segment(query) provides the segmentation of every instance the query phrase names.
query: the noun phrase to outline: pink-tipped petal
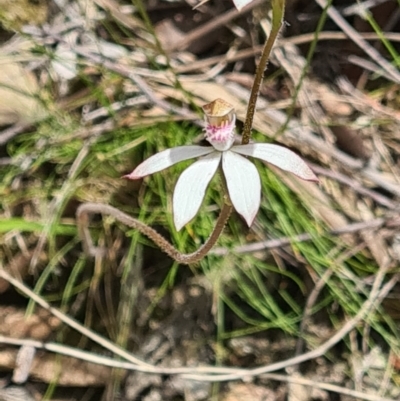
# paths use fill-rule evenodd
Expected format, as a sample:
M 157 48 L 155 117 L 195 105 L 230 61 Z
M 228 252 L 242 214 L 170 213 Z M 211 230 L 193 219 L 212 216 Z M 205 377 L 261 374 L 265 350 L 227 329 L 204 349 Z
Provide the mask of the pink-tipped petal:
M 213 176 L 214 176 L 220 162 L 221 156 L 221 152 L 214 152 L 200 159 L 187 168 L 180 176 L 176 185 L 173 196 L 173 214 L 175 226 L 178 231 L 192 219 L 197 213 L 204 198 L 206 189 Z
M 244 155 L 258 158 L 264 161 L 272 164 L 284 170 L 292 173 L 304 180 L 318 182 L 319 180 L 307 164 L 297 154 L 286 148 L 278 145 L 270 144 L 255 143 L 253 144 L 241 145 L 232 147 L 231 151 Z
M 135 168 L 135 170 L 129 174 L 124 176 L 124 178 L 135 180 L 160 171 L 173 165 L 178 162 L 209 154 L 215 150 L 211 147 L 203 147 L 196 145 L 190 146 L 182 146 L 164 150 L 154 155 L 147 159 Z
M 255 165 L 245 158 L 237 154 L 230 151 L 223 152 L 223 158 L 222 165 L 227 185 L 230 198 L 234 207 L 239 214 L 242 215 L 249 227 L 251 225 L 260 207 L 261 191 L 261 186 L 260 177 L 256 168 Z

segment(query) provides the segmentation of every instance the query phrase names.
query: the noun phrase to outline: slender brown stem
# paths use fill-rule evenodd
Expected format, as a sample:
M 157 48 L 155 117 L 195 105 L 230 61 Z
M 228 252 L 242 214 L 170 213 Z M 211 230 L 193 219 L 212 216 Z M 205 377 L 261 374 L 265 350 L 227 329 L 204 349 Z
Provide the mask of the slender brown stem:
M 94 246 L 89 230 L 89 215 L 94 214 L 99 214 L 112 216 L 113 218 L 129 227 L 136 229 L 149 238 L 166 253 L 177 262 L 183 264 L 191 264 L 197 262 L 203 258 L 216 243 L 227 222 L 232 211 L 232 206 L 224 203 L 220 214 L 213 231 L 210 236 L 206 241 L 199 249 L 192 253 L 186 254 L 180 252 L 169 242 L 161 235 L 151 227 L 113 207 L 105 204 L 85 203 L 78 207 L 77 212 L 77 222 L 79 233 L 83 242 L 85 252 L 92 256 L 101 256 L 105 254 L 106 250 Z
M 250 140 L 253 121 L 258 97 L 265 70 L 267 66 L 268 60 L 274 44 L 279 34 L 282 24 L 284 12 L 284 5 L 285 1 L 282 1 L 282 4 L 273 4 L 276 3 L 280 3 L 279 0 L 272 3 L 273 11 L 273 16 L 271 32 L 265 43 L 256 72 L 252 87 L 248 106 L 242 136 L 242 144 L 248 144 Z

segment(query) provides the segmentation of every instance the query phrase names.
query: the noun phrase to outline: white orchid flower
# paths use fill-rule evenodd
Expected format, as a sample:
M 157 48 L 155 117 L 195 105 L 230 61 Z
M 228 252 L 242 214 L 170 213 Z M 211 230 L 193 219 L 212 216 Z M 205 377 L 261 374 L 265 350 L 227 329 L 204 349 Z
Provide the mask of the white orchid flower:
M 177 147 L 165 150 L 152 156 L 136 167 L 134 171 L 124 177 L 132 180 L 139 179 L 167 168 L 181 161 L 199 157 L 200 159 L 187 168 L 178 179 L 173 196 L 173 213 L 175 226 L 178 231 L 196 215 L 204 198 L 206 189 L 221 164 L 225 178 L 230 199 L 234 208 L 245 220 L 247 224 L 251 225 L 260 207 L 261 191 L 260 177 L 255 165 L 244 156 L 251 156 L 262 160 L 294 174 L 302 179 L 310 181 L 318 181 L 317 177 L 302 159 L 293 152 L 281 146 L 271 144 L 255 143 L 243 145 L 234 145 L 235 115 L 233 107 L 228 103 L 220 99 L 203 106 L 206 117 L 205 139 L 213 146 L 207 147 L 195 145 Z

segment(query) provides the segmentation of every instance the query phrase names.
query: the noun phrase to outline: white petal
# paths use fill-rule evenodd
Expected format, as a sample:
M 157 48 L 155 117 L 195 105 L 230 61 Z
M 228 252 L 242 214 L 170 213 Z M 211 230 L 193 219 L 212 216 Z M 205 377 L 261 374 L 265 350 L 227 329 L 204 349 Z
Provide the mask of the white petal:
M 182 161 L 208 154 L 215 150 L 211 147 L 203 147 L 195 145 L 190 146 L 184 146 L 167 149 L 152 156 L 137 166 L 135 170 L 129 174 L 123 177 L 134 180 L 160 171 Z
M 235 7 L 240 11 L 242 8 L 246 6 L 254 0 L 233 0 Z
M 266 162 L 270 163 L 283 170 L 288 171 L 305 180 L 312 181 L 318 181 L 318 179 L 307 164 L 295 153 L 288 149 L 279 145 L 255 143 L 254 144 L 242 145 L 232 147 L 231 151 L 244 155 L 258 158 Z
M 127 56 L 128 52 L 127 49 L 122 46 L 114 44 L 115 43 L 108 42 L 99 38 L 95 34 L 90 32 L 86 32 L 85 35 L 80 36 L 83 42 L 82 47 L 86 52 L 92 52 L 96 54 L 100 53 L 102 55 L 112 59 L 123 58 L 121 57 Z
M 217 170 L 221 157 L 221 152 L 215 152 L 202 158 L 190 166 L 183 172 L 179 178 L 174 191 L 173 200 L 173 211 L 174 221 L 177 231 L 178 231 L 194 217 L 199 209 L 204 197 L 207 186 Z
M 55 52 L 55 58 L 51 63 L 54 70 L 59 77 L 66 80 L 71 80 L 77 76 L 77 54 L 68 47 L 70 46 L 66 45 L 60 44 L 57 48 Z
M 229 194 L 233 205 L 237 212 L 242 215 L 249 226 L 251 225 L 259 209 L 261 194 L 261 186 L 259 174 L 254 164 L 243 157 L 230 151 L 223 152 L 223 158 L 222 165 L 227 184 Z

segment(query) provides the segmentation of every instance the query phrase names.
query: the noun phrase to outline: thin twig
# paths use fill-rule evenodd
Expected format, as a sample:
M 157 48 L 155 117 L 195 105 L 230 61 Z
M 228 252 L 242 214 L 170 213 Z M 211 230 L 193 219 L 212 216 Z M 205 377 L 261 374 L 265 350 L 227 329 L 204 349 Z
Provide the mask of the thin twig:
M 286 382 L 291 383 L 298 384 L 331 392 L 354 398 L 357 400 L 374 401 L 393 401 L 393 398 L 388 398 L 382 397 L 378 395 L 372 394 L 368 394 L 363 392 L 350 389 L 344 387 L 326 383 L 317 382 L 317 381 L 299 377 L 286 376 L 281 374 L 273 374 L 270 373 L 260 376 L 264 379 Z
M 152 366 L 135 357 L 128 352 L 120 348 L 103 337 L 90 330 L 75 320 L 55 308 L 50 306 L 46 301 L 17 279 L 13 278 L 9 273 L 4 270 L 3 266 L 0 265 L 0 277 L 7 281 L 20 291 L 30 299 L 48 311 L 70 327 L 74 329 L 91 340 L 116 354 L 117 355 L 137 365 Z
M 175 67 L 175 73 L 185 73 L 208 68 L 213 65 L 222 62 L 230 63 L 242 60 L 251 57 L 259 55 L 263 51 L 264 45 L 258 45 L 251 48 L 240 50 L 231 55 L 225 54 L 202 59 L 183 65 Z M 284 47 L 288 44 L 299 45 L 308 43 L 315 39 L 315 33 L 307 33 L 288 38 L 280 38 L 273 47 L 277 48 Z M 348 40 L 348 36 L 344 32 L 328 31 L 319 32 L 318 41 L 339 40 Z M 389 40 L 396 42 L 400 42 L 400 34 L 395 32 L 385 32 L 385 37 Z M 375 33 L 359 33 L 361 37 L 367 40 L 376 40 L 380 37 Z
M 332 261 L 330 268 L 324 272 L 322 276 L 318 279 L 309 295 L 308 295 L 299 329 L 299 334 L 298 339 L 296 344 L 296 348 L 295 355 L 300 355 L 303 351 L 303 347 L 305 342 L 305 338 L 304 334 L 310 318 L 312 313 L 312 309 L 316 302 L 320 293 L 334 273 L 333 265 L 337 266 L 358 253 L 362 251 L 363 247 L 364 249 L 366 244 L 362 243 L 357 246 L 350 248 L 336 259 Z
M 298 339 L 296 343 L 295 353 L 296 357 L 302 353 L 305 342 L 304 334 L 310 318 L 312 313 L 312 309 L 318 297 L 322 290 L 333 274 L 334 272 L 332 268 L 327 269 L 323 275 L 319 278 L 314 287 L 307 298 L 301 322 L 299 329 L 299 334 Z M 298 366 L 294 365 L 293 369 L 297 370 Z
M 391 290 L 399 280 L 399 274 L 395 275 L 382 287 L 383 281 L 389 268 L 389 262 L 381 267 L 377 274 L 368 299 L 363 305 L 357 315 L 347 322 L 334 336 L 314 350 L 299 356 L 280 362 L 251 369 L 240 369 L 224 367 L 183 367 L 179 368 L 159 367 L 147 364 L 129 353 L 121 349 L 106 339 L 96 334 L 50 305 L 21 282 L 13 278 L 0 266 L 0 277 L 6 280 L 20 291 L 68 325 L 107 349 L 131 363 L 116 361 L 110 358 L 79 350 L 56 343 L 43 343 L 38 341 L 17 339 L 0 336 L 0 343 L 15 345 L 27 345 L 37 348 L 42 348 L 54 352 L 105 366 L 116 367 L 149 373 L 166 374 L 183 374 L 186 379 L 211 382 L 244 379 L 257 376 L 261 376 L 273 379 L 271 372 L 292 366 L 297 364 L 323 355 L 333 346 L 358 325 L 360 321 L 366 318 L 367 314 L 372 312 L 379 303 Z M 372 401 L 387 401 L 387 399 L 354 392 L 351 390 L 351 396 Z M 301 383 L 307 385 L 312 381 L 304 382 Z M 288 379 L 291 383 L 295 378 Z M 337 391 L 332 386 L 332 391 Z M 276 380 L 282 380 L 276 376 Z
M 27 129 L 30 125 L 31 124 L 16 124 L 6 129 L 1 132 L 0 133 L 0 145 L 4 145 L 5 144 L 14 137 Z
M 230 9 L 225 13 L 217 17 L 195 29 L 186 34 L 184 39 L 172 45 L 166 49 L 169 52 L 176 50 L 184 50 L 193 42 L 204 37 L 207 33 L 208 34 L 213 31 L 222 26 L 226 26 L 229 22 L 241 15 L 243 15 L 250 11 L 254 8 L 262 4 L 266 0 L 257 0 L 245 7 L 239 12 L 234 8 Z
M 106 356 L 100 355 L 55 343 L 49 343 L 26 339 L 16 339 L 0 335 L 0 343 L 5 344 L 19 346 L 28 346 L 49 351 L 58 354 L 76 358 L 87 362 L 104 366 L 148 373 L 167 374 L 198 373 L 202 372 L 207 373 L 224 373 L 238 371 L 240 370 L 234 368 L 214 367 L 192 367 L 170 368 L 156 367 L 157 372 L 151 371 L 145 367 L 141 367 L 132 363 L 120 361 Z M 323 383 L 299 377 L 294 377 L 280 374 L 268 373 L 261 376 L 264 379 L 299 384 L 332 392 L 349 396 L 360 400 L 373 401 L 392 401 L 394 400 L 371 394 L 367 394 L 353 390 L 327 383 Z
M 167 102 L 166 101 L 155 96 L 153 91 L 147 83 L 139 76 L 135 73 L 135 69 L 122 64 L 118 64 L 109 59 L 105 56 L 100 54 L 95 54 L 79 46 L 71 47 L 70 50 L 91 62 L 97 64 L 133 81 L 137 85 L 144 95 L 148 98 L 150 102 L 156 105 L 162 109 L 175 114 L 182 116 L 186 119 L 198 119 L 198 115 L 187 109 L 176 106 Z M 52 39 L 56 40 L 66 45 L 70 45 L 60 36 L 52 34 Z
M 223 256 L 232 253 L 236 254 L 257 252 L 261 250 L 279 248 L 299 242 L 309 241 L 316 238 L 316 234 L 303 233 L 292 237 L 282 237 L 277 239 L 267 240 L 239 246 L 230 249 L 219 247 L 220 248 L 215 248 L 209 253 L 214 255 Z M 363 230 L 376 230 L 386 224 L 391 227 L 396 227 L 400 226 L 400 219 L 395 217 L 391 214 L 390 216 L 368 220 L 368 221 L 349 224 L 340 228 L 337 228 L 318 235 L 318 236 L 329 235 L 340 235 L 354 233 Z
M 394 82 L 400 83 L 400 74 L 398 70 L 391 64 L 387 60 L 383 58 L 379 52 L 365 40 L 361 37 L 357 31 L 342 17 L 335 7 L 329 4 L 327 0 L 314 0 L 323 9 L 327 8 L 327 12 L 331 19 L 347 34 L 349 38 L 385 71 Z
M 337 171 L 331 170 L 310 162 L 308 162 L 309 165 L 313 170 L 316 174 L 328 177 L 338 182 L 346 185 L 356 192 L 362 195 L 370 198 L 379 204 L 393 210 L 398 208 L 398 203 L 392 200 L 376 191 L 369 189 L 364 186 L 358 181 L 343 174 Z
M 376 299 L 380 299 L 389 293 L 390 291 L 400 279 L 399 274 L 395 275 L 381 288 L 385 276 L 389 268 L 388 264 L 378 271 L 376 278 L 369 297 L 362 306 L 357 314 L 351 319 L 327 341 L 317 348 L 313 350 L 296 357 L 292 358 L 266 366 L 248 370 L 247 375 L 239 374 L 235 374 L 221 375 L 213 379 L 213 381 L 227 381 L 244 379 L 249 380 L 250 378 L 258 376 L 278 370 L 287 368 L 309 360 L 318 358 L 324 355 L 335 345 L 340 341 L 363 320 L 365 320 L 368 314 L 372 312 L 375 308 Z M 205 375 L 185 375 L 186 379 L 205 381 L 209 381 L 212 377 Z

